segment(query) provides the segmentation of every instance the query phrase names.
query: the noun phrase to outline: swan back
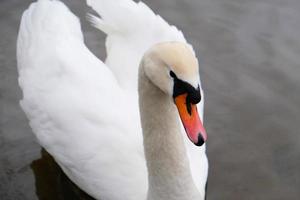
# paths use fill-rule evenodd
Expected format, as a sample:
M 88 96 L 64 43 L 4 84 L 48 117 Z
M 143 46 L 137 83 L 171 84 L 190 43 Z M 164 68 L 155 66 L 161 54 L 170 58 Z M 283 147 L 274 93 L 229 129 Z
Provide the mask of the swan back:
M 88 0 L 87 3 L 102 17 L 100 18 L 93 16 L 90 19 L 93 25 L 107 34 L 106 45 L 107 54 L 106 63 L 111 69 L 119 81 L 123 88 L 132 89 L 136 92 L 137 88 L 138 66 L 145 52 L 154 45 L 161 42 L 176 41 L 187 43 L 181 31 L 174 26 L 170 25 L 158 15 L 157 15 L 146 5 L 142 2 L 137 3 L 131 0 Z

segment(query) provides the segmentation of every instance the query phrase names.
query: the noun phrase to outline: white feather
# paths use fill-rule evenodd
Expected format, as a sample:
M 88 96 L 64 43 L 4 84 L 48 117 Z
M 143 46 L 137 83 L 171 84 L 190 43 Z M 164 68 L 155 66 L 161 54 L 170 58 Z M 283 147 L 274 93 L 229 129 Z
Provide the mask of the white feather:
M 175 26 L 170 26 L 167 22 L 157 15 L 146 5 L 142 2 L 136 3 L 131 0 L 88 0 L 87 4 L 93 8 L 101 17 L 100 18 L 93 16 L 90 20 L 93 25 L 107 34 L 106 45 L 107 54 L 106 63 L 114 73 L 123 88 L 136 90 L 137 84 L 138 65 L 145 51 L 151 47 L 152 45 L 160 42 L 175 41 L 186 42 L 182 32 L 178 30 Z

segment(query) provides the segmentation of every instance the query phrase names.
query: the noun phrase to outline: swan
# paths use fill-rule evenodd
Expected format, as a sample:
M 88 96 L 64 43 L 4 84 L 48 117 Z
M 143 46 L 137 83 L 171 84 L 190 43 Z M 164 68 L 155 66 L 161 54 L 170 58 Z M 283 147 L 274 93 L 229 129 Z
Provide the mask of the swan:
M 17 45 L 17 58 L 19 77 L 19 84 L 24 94 L 20 104 L 39 143 L 51 154 L 67 176 L 82 189 L 96 199 L 117 200 L 125 199 L 136 200 L 144 199 L 153 200 L 166 199 L 171 200 L 184 199 L 189 200 L 204 199 L 208 165 L 205 149 L 205 142 L 207 136 L 202 124 L 203 114 L 203 95 L 198 68 L 198 62 L 192 47 L 186 41 L 182 33 L 175 27 L 167 23 L 142 2 L 136 3 L 130 0 L 88 0 L 87 4 L 93 8 L 102 18 L 89 15 L 92 24 L 107 34 L 106 44 L 107 56 L 105 64 L 85 47 L 79 19 L 61 1 L 37 0 L 23 14 L 19 30 Z

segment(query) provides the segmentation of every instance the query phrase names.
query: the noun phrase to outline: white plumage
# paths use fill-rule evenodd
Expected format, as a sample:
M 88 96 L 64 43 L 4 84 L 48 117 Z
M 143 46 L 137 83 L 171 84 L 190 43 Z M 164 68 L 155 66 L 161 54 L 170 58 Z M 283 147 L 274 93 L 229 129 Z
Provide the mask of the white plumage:
M 76 184 L 92 196 L 98 199 L 114 200 L 129 199 L 135 200 L 146 199 L 147 187 L 147 171 L 143 149 L 142 137 L 138 106 L 137 87 L 137 80 L 138 66 L 141 58 L 147 49 L 158 42 L 167 41 L 178 41 L 185 42 L 184 35 L 174 27 L 169 25 L 160 17 L 156 15 L 143 3 L 136 3 L 130 0 L 88 0 L 87 3 L 97 11 L 102 18 L 91 17 L 92 24 L 107 34 L 106 46 L 107 50 L 107 58 L 105 64 L 93 55 L 87 48 L 84 43 L 79 20 L 69 10 L 61 1 L 40 0 L 32 5 L 23 13 L 17 44 L 17 55 L 19 75 L 19 83 L 23 93 L 21 105 L 40 144 L 52 155 L 63 170 Z M 194 181 L 199 191 L 204 195 L 204 187 L 206 182 L 208 165 L 205 153 L 205 147 L 195 147 L 191 142 L 186 140 L 190 165 Z M 203 102 L 198 108 L 203 116 Z

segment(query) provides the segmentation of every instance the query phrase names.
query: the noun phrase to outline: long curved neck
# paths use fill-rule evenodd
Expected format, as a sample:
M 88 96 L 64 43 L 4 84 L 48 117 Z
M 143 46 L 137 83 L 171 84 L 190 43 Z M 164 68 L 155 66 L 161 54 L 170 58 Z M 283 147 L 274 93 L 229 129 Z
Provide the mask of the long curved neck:
M 177 200 L 181 199 L 188 200 L 202 199 L 200 193 L 198 192 L 192 179 L 188 160 L 180 128 L 177 110 L 170 97 L 164 93 L 151 82 L 147 77 L 144 72 L 143 66 L 141 64 L 139 74 L 139 100 L 141 121 L 143 132 L 145 156 L 147 162 L 149 187 L 148 190 L 148 200 Z

